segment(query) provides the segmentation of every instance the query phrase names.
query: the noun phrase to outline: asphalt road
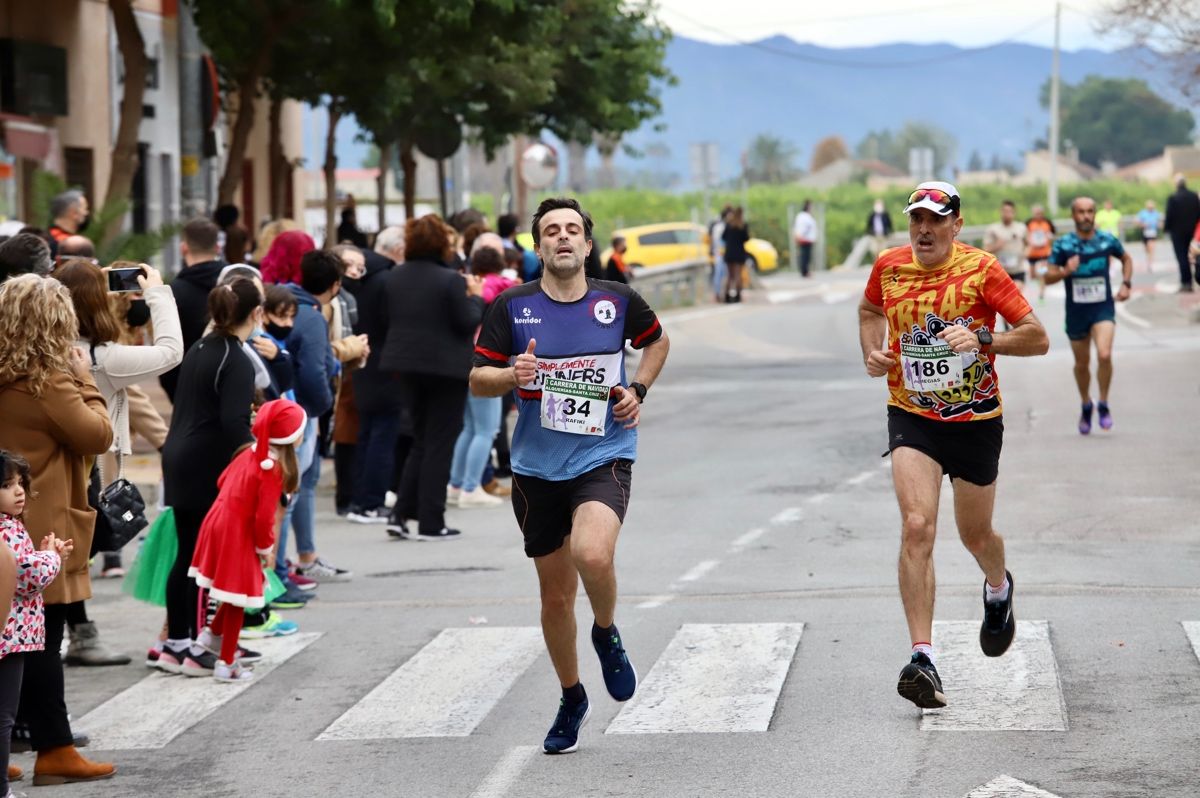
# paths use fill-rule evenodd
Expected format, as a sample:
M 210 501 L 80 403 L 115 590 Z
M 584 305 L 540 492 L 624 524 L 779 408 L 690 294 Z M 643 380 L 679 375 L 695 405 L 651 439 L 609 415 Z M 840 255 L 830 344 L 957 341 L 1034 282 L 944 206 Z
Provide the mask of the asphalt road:
M 310 607 L 290 614 L 305 634 L 261 646 L 277 660 L 247 689 L 154 675 L 141 666 L 68 670 L 68 704 L 97 742 L 86 753 L 118 764 L 113 781 L 57 789 L 70 796 L 697 796 L 1192 796 L 1200 793 L 1200 666 L 1185 622 L 1200 622 L 1197 465 L 1200 328 L 1122 317 L 1118 329 L 1112 431 L 1081 438 L 1059 293 L 1034 307 L 1052 334 L 1050 355 L 998 364 L 1007 422 L 995 526 L 1007 539 L 1021 645 L 1002 660 L 982 661 L 970 642 L 982 614 L 980 572 L 956 538 L 946 489 L 936 555 L 941 668 L 950 707 L 926 717 L 894 693 L 897 674 L 908 658 L 908 639 L 895 582 L 898 520 L 885 451 L 884 384 L 865 377 L 858 352 L 855 306 L 865 272 L 804 281 L 781 275 L 744 305 L 680 311 L 663 318 L 673 342 L 668 368 L 646 402 L 630 512 L 618 549 L 620 629 L 643 681 L 638 696 L 624 708 L 607 698 L 586 635 L 591 615 L 580 601 L 580 652 L 594 713 L 574 756 L 543 757 L 539 746 L 557 706 L 558 688 L 537 630 L 536 582 L 509 508 L 451 512 L 463 540 L 439 544 L 390 541 L 381 528 L 350 525 L 334 517 L 331 497 L 322 497 L 318 543 L 325 557 L 357 573 L 352 583 L 324 586 Z M 120 594 L 117 583 L 102 582 L 89 606 L 108 643 L 139 655 L 158 629 L 162 613 Z M 32 770 L 32 756 L 13 759 Z

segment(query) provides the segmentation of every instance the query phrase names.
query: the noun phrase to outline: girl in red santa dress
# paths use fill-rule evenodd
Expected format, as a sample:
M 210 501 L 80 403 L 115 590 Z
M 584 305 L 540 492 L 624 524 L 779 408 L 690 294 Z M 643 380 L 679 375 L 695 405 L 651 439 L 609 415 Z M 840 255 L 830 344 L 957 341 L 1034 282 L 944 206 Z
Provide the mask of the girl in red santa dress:
M 275 400 L 262 405 L 251 428 L 256 444 L 239 450 L 218 480 L 219 496 L 203 521 L 188 574 L 220 604 L 211 626 L 211 649 L 220 653 L 212 676 L 219 681 L 236 682 L 251 679 L 253 674 L 236 658 L 245 609 L 261 609 L 264 605 L 264 569 L 273 567 L 277 512 L 282 506 L 282 494 L 296 491 L 299 476 L 295 447 L 302 437 L 308 417 L 298 403 L 287 400 Z

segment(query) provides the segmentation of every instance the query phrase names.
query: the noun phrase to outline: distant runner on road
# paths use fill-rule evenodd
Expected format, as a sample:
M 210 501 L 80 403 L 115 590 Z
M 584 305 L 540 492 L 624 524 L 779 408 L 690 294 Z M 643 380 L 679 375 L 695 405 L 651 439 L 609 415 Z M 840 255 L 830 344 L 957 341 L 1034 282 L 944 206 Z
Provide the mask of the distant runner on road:
M 1115 305 L 1110 274 L 1110 257 L 1122 261 L 1123 282 L 1115 297 L 1119 303 L 1128 299 L 1132 289 L 1133 260 L 1116 237 L 1095 228 L 1096 201 L 1088 197 L 1079 197 L 1072 202 L 1071 208 L 1076 230 L 1055 240 L 1050 258 L 1051 265 L 1046 278 L 1047 285 L 1066 280 L 1066 331 L 1075 357 L 1074 373 L 1081 400 L 1081 414 L 1078 424 L 1079 434 L 1088 435 L 1092 428 L 1093 410 L 1098 410 L 1100 429 L 1109 430 L 1113 425 L 1108 399 L 1113 372 L 1112 353 L 1115 330 Z M 1097 356 L 1098 405 L 1094 407 L 1090 395 L 1090 351 L 1094 343 Z
M 513 508 L 524 538 L 525 554 L 533 559 L 540 583 L 542 626 L 546 644 L 562 688 L 559 710 L 542 746 L 547 755 L 577 751 L 579 731 L 591 712 L 580 678 L 576 645 L 575 599 L 581 577 L 595 617 L 590 634 L 609 694 L 617 701 L 627 701 L 636 691 L 637 677 L 614 621 L 617 597 L 614 552 L 629 500 L 633 462 L 636 458 L 640 406 L 666 361 L 670 344 L 656 316 L 644 299 L 626 284 L 587 279 L 583 264 L 591 248 L 591 220 L 574 199 L 558 198 L 543 200 L 532 220 L 533 241 L 544 266 L 542 279 L 508 289 L 492 303 L 478 339 L 470 384 L 476 396 L 497 396 L 515 390 L 519 399 L 519 415 L 512 442 Z M 643 351 L 634 381 L 625 382 L 625 341 Z
M 911 245 L 886 250 L 877 257 L 859 308 L 861 349 L 868 375 L 887 378 L 889 446 L 895 490 L 902 518 L 899 584 L 912 643 L 911 658 L 899 676 L 898 693 L 920 707 L 940 707 L 946 704 L 932 640 L 935 581 L 932 557 L 943 474 L 951 477 L 959 536 L 985 574 L 984 615 L 979 641 L 985 656 L 1002 656 L 1014 638 L 1013 580 L 1006 568 L 1004 542 L 991 526 L 1003 432 L 1002 407 L 995 364 L 996 355 L 1033 356 L 1048 351 L 1048 336 L 1016 284 L 993 255 L 955 240 L 963 225 L 957 188 L 941 181 L 919 184 L 907 201 Z M 1010 332 L 993 332 L 998 313 L 1014 327 Z

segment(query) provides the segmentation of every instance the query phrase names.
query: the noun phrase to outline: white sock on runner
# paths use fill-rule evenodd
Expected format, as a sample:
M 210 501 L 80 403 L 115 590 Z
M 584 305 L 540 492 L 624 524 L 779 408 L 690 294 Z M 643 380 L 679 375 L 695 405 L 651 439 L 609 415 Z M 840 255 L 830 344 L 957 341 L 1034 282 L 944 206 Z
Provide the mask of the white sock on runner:
M 936 665 L 936 658 L 932 645 L 927 643 L 917 643 L 912 646 L 912 653 L 923 653 L 930 661 L 930 662 Z
M 985 590 L 987 602 L 1002 602 L 1008 599 L 1010 592 L 1011 584 L 1006 574 L 1003 584 L 998 588 L 993 587 L 990 583 L 985 580 L 986 588 Z

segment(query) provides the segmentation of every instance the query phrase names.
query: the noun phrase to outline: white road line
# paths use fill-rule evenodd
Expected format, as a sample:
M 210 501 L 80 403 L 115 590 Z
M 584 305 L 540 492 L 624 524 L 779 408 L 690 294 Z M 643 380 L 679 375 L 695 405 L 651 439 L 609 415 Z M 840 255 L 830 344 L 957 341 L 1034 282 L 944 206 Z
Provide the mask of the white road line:
M 979 648 L 980 621 L 957 621 L 935 622 L 933 643 L 938 657 L 937 662 L 948 704 L 945 708 L 924 711 L 920 729 L 927 731 L 1068 731 L 1067 715 L 1047 621 L 1020 620 L 1017 624 L 1017 634 L 1009 651 L 1001 658 L 987 658 Z
M 1189 640 L 1198 659 L 1200 659 L 1200 622 L 1194 621 L 1182 621 L 1181 624 Z
M 806 499 L 807 502 L 813 504 L 821 504 L 830 498 L 830 494 L 826 493 L 819 493 L 811 496 Z
M 851 486 L 857 486 L 862 484 L 875 477 L 878 472 L 876 469 L 872 471 L 865 471 L 855 476 L 845 480 L 845 484 Z
M 260 641 L 255 647 L 261 650 L 263 658 L 254 668 L 254 679 L 248 682 L 222 683 L 210 678 L 197 678 L 161 673 L 148 676 L 94 709 L 76 723 L 76 727 L 91 729 L 91 747 L 101 750 L 160 749 L 240 694 L 261 681 L 277 667 L 321 637 L 320 633 L 307 633 Z
M 679 323 L 721 315 L 735 312 L 740 309 L 735 305 L 714 305 L 714 306 L 683 312 L 673 313 L 669 311 L 661 315 L 663 320 L 673 323 Z
M 654 596 L 636 605 L 638 609 L 655 609 L 673 601 L 677 596 L 673 594 L 665 594 Z
M 720 560 L 705 560 L 696 565 L 679 578 L 678 582 L 684 583 L 697 581 L 705 576 L 720 564 Z
M 730 550 L 735 553 L 740 551 L 762 537 L 766 530 L 763 528 L 752 529 L 735 539 L 730 545 Z
M 1001 775 L 967 794 L 964 798 L 1059 798 L 1059 796 L 1028 784 L 1006 775 Z
M 844 291 L 830 291 L 823 294 L 822 301 L 826 304 L 836 304 L 847 300 L 855 296 L 854 292 Z
M 763 623 L 759 624 L 687 624 L 681 627 L 630 700 L 605 731 L 613 734 L 767 732 L 779 697 L 803 630 L 803 623 Z
M 519 778 L 524 768 L 541 750 L 536 746 L 519 746 L 510 749 L 502 759 L 496 764 L 482 783 L 471 794 L 471 798 L 503 798 Z
M 1133 325 L 1143 329 L 1148 329 L 1154 326 L 1151 322 L 1135 314 L 1127 308 L 1129 302 L 1119 303 L 1115 305 L 1117 314 L 1124 320 Z
M 793 507 L 787 508 L 779 512 L 770 519 L 770 524 L 778 526 L 797 523 L 803 519 L 803 510 L 800 508 Z
M 536 627 L 497 627 L 493 628 L 447 628 L 328 727 L 317 739 L 321 741 L 469 736 L 543 649 L 542 632 Z

